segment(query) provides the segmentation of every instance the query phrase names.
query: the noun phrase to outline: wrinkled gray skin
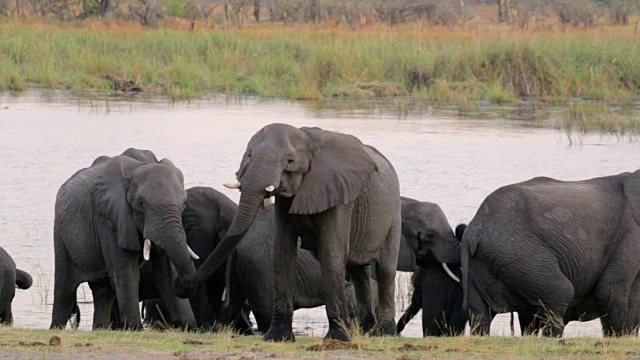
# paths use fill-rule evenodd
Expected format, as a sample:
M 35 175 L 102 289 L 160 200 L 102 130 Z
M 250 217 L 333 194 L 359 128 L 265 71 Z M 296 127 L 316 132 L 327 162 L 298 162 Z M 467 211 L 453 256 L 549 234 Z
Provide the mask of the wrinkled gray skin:
M 265 341 L 295 341 L 292 329 L 294 279 L 298 237 L 302 238 L 302 248 L 312 251 L 321 264 L 324 291 L 329 328 L 325 338 L 352 341 L 348 326 L 344 281 L 347 271 L 354 285 L 359 306 L 358 311 L 361 323 L 377 323 L 374 333 L 395 334 L 394 307 L 395 275 L 400 236 L 400 198 L 397 174 L 387 159 L 375 149 L 362 143 L 353 136 L 312 128 L 297 128 L 283 124 L 270 124 L 258 131 L 250 140 L 236 176 L 240 184 L 241 194 L 238 211 L 225 238 L 198 271 L 197 276 L 189 277 L 176 282 L 178 296 L 189 296 L 197 283 L 203 281 L 220 266 L 242 239 L 252 223 L 265 197 L 275 196 L 275 213 L 276 231 L 273 262 L 275 274 L 273 316 L 270 328 L 264 336 Z M 374 315 L 366 267 L 374 261 L 379 288 L 379 304 Z
M 421 202 L 410 198 L 402 197 L 402 241 L 400 247 L 400 256 L 398 262 L 398 269 L 416 269 L 411 279 L 414 289 L 409 307 L 398 322 L 397 327 L 399 335 L 408 322 L 422 309 L 422 320 L 423 336 L 434 336 L 459 335 L 463 333 L 467 318 L 466 313 L 462 308 L 462 287 L 459 281 L 461 274 L 459 258 L 457 262 L 448 264 L 449 268 L 459 280 L 454 280 L 443 268 L 442 262 L 437 259 L 447 258 L 449 253 L 459 253 L 461 239 L 466 225 L 460 224 L 456 229 L 455 234 L 441 208 L 436 204 L 428 202 Z
M 4 249 L 0 247 L 0 324 L 5 325 L 11 325 L 13 321 L 12 308 L 12 301 L 15 295 L 15 291 L 16 287 L 20 289 L 27 289 L 31 287 L 33 281 L 30 275 L 26 272 L 16 268 L 15 263 L 9 254 Z
M 544 335 L 561 336 L 567 320 L 586 310 L 590 317 L 600 314 L 605 336 L 635 335 L 640 324 L 640 312 L 638 306 L 640 299 L 640 184 L 640 171 L 580 181 L 567 182 L 541 177 L 500 188 L 486 198 L 464 234 L 462 247 L 463 287 L 472 322 L 471 329 L 478 327 L 481 334 L 488 334 L 490 321 L 494 313 L 513 311 L 530 312 L 541 319 L 539 326 L 544 329 Z
M 142 247 L 144 239 L 152 240 L 151 262 L 154 266 L 154 276 L 160 291 L 173 294 L 169 262 L 157 259 L 160 254 L 166 254 L 177 273 L 177 277 L 194 276 L 195 269 L 188 250 L 181 217 L 186 197 L 182 173 L 170 160 L 164 159 L 158 162 L 153 153 L 144 150 L 128 149 L 124 154 L 111 158 L 104 156 L 97 158 L 89 168 L 81 169 L 62 185 L 56 196 L 54 229 L 55 270 L 54 301 L 51 328 L 64 328 L 72 312 L 76 310 L 76 289 L 81 282 L 88 282 L 94 298 L 94 311 L 93 328 L 110 328 L 112 303 L 117 299 L 122 327 L 128 329 L 141 329 L 142 325 L 138 306 L 139 268 L 142 261 Z M 185 326 L 195 326 L 195 320 L 187 304 L 173 295 L 185 312 Z M 144 161 L 135 160 L 136 155 Z
M 274 213 L 275 206 L 271 205 L 258 213 L 252 225 L 241 242 L 228 260 L 227 275 L 227 295 L 226 308 L 223 314 L 223 323 L 227 324 L 233 319 L 237 319 L 246 300 L 254 315 L 260 332 L 265 333 L 269 328 L 273 315 L 273 290 L 274 274 L 271 253 L 273 249 L 275 232 Z M 293 309 L 310 308 L 324 305 L 321 265 L 309 250 L 298 248 L 295 269 L 295 281 L 293 291 Z M 349 282 L 345 282 L 347 302 L 351 316 L 357 306 L 353 285 Z M 371 278 L 371 286 L 374 293 L 374 306 L 376 302 L 377 282 Z
M 193 327 L 194 314 L 188 301 L 177 297 L 171 284 L 175 274 L 165 253 L 156 247 L 152 247 L 150 260 L 141 264 L 140 271 L 139 300 L 153 299 L 158 298 L 163 310 L 163 324 L 183 329 L 187 327 Z M 130 148 L 120 154 L 147 163 L 160 163 L 154 153 L 149 150 Z M 113 301 L 111 312 L 111 328 L 121 329 L 125 326 L 120 317 L 117 301 Z M 80 309 L 74 304 L 70 320 L 71 327 L 75 329 L 80 325 Z M 100 156 L 93 161 L 92 166 L 99 165 L 110 160 L 110 156 Z

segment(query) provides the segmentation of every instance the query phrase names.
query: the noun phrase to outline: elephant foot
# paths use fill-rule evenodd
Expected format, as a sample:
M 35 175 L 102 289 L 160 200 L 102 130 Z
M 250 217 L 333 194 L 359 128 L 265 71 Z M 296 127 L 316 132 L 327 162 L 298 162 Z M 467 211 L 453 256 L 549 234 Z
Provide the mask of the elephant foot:
M 360 318 L 360 328 L 363 333 L 367 333 L 368 332 L 375 326 L 376 322 L 375 316 L 371 313 L 369 313 Z
M 295 342 L 295 337 L 290 327 L 278 326 L 270 326 L 269 330 L 267 331 L 263 337 L 263 341 L 274 342 Z
M 382 321 L 377 324 L 373 328 L 370 333 L 371 336 L 395 336 L 397 333 L 396 323 L 393 321 Z
M 346 342 L 352 342 L 352 339 L 350 333 L 345 329 L 341 327 L 332 327 L 330 326 L 329 330 L 324 339 L 327 340 L 331 339 Z

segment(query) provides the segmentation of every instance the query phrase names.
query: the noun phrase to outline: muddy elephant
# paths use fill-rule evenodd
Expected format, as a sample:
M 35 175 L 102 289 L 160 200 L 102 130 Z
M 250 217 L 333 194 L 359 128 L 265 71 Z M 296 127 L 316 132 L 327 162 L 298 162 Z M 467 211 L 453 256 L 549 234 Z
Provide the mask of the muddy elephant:
M 0 246 L 0 324 L 7 325 L 11 325 L 13 322 L 12 307 L 12 302 L 15 295 L 15 289 L 17 288 L 25 290 L 30 288 L 33 282 L 31 276 L 26 272 L 17 268 L 15 263 L 11 256 L 2 248 Z
M 402 238 L 398 268 L 415 269 L 411 282 L 414 288 L 409 306 L 398 322 L 397 327 L 398 335 L 402 332 L 407 323 L 422 309 L 422 322 L 423 336 L 434 336 L 459 335 L 463 333 L 467 319 L 466 313 L 462 307 L 463 294 L 460 282 L 461 272 L 459 262 L 448 264 L 439 260 L 447 257 L 446 252 L 453 247 L 459 247 L 466 225 L 462 224 L 458 225 L 454 232 L 441 208 L 437 204 L 418 201 L 410 198 L 402 197 Z
M 182 224 L 182 214 L 186 199 L 182 172 L 169 160 L 151 161 L 147 152 L 143 150 L 129 149 L 124 154 L 110 158 L 106 156 L 98 157 L 90 167 L 79 170 L 60 187 L 56 197 L 54 227 L 55 270 L 54 301 L 51 328 L 64 328 L 70 316 L 76 309 L 76 289 L 81 282 L 88 282 L 93 294 L 94 304 L 93 328 L 109 328 L 111 324 L 111 310 L 113 301 L 117 301 L 122 327 L 129 329 L 141 329 L 142 325 L 138 305 L 140 265 L 144 260 L 153 260 L 156 285 L 164 284 L 157 290 L 171 293 L 166 296 L 184 302 L 176 297 L 168 273 L 173 266 L 178 277 L 193 276 L 196 271 L 192 259 L 198 256 L 187 246 L 185 233 Z M 185 309 L 184 326 L 195 326 L 195 320 L 190 309 Z M 155 260 L 160 253 L 166 255 L 170 262 Z
M 360 323 L 374 330 L 372 334 L 395 334 L 394 307 L 395 275 L 400 235 L 400 201 L 398 177 L 391 163 L 378 151 L 352 136 L 315 128 L 297 128 L 284 124 L 270 124 L 258 131 L 250 140 L 236 175 L 238 182 L 226 185 L 241 190 L 239 209 L 225 238 L 199 269 L 197 275 L 180 279 L 176 283 L 177 293 L 185 297 L 190 295 L 197 284 L 213 273 L 232 252 L 252 224 L 265 198 L 274 196 L 276 230 L 273 261 L 274 273 L 274 294 L 273 317 L 270 328 L 264 336 L 265 341 L 295 341 L 292 329 L 294 279 L 298 239 L 301 238 L 301 247 L 314 253 L 321 265 L 329 329 L 325 338 L 352 341 L 348 325 L 344 282 L 347 271 L 355 289 Z M 375 312 L 372 306 L 368 275 L 365 268 L 375 262 L 379 303 Z
M 566 321 L 587 309 L 590 317 L 599 316 L 606 336 L 636 334 L 640 320 L 640 171 L 578 181 L 563 181 L 541 177 L 499 188 L 487 197 L 468 226 L 462 241 L 463 286 L 466 304 L 470 310 L 472 329 L 477 327 L 481 334 L 488 334 L 492 314 L 511 311 L 528 312 L 532 318 L 538 319 L 537 329 L 542 327 L 544 335 L 561 337 Z
M 273 315 L 273 282 L 275 277 L 271 255 L 275 239 L 274 206 L 270 205 L 259 212 L 243 240 L 237 247 L 228 260 L 226 285 L 227 289 L 227 299 L 223 318 L 223 322 L 227 324 L 238 317 L 243 306 L 246 302 L 253 313 L 257 323 L 258 331 L 265 333 L 269 328 Z M 293 306 L 294 310 L 325 305 L 321 265 L 311 252 L 298 247 L 295 268 L 295 277 L 293 291 Z M 353 286 L 350 282 L 344 281 L 349 316 L 354 316 L 357 305 Z M 372 289 L 374 306 L 377 302 L 376 295 L 377 283 L 374 279 L 370 279 L 370 285 Z

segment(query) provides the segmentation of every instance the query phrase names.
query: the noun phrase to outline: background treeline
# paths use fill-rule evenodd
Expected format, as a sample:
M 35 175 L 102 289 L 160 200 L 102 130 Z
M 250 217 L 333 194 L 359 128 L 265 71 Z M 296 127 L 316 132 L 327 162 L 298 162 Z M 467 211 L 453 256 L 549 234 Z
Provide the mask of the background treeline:
M 592 27 L 603 24 L 627 25 L 640 10 L 640 0 L 0 0 L 0 17 L 22 18 L 35 16 L 70 21 L 96 17 L 106 17 L 140 22 L 144 25 L 155 26 L 165 17 L 183 18 L 189 21 L 192 28 L 200 21 L 223 27 L 240 27 L 257 22 L 302 23 L 331 23 L 348 25 L 354 28 L 379 23 L 394 25 L 412 21 L 421 21 L 428 24 L 449 26 L 467 23 L 478 18 L 481 11 L 490 12 L 489 21 L 509 23 L 519 27 L 528 27 L 533 24 L 559 23 L 577 26 Z

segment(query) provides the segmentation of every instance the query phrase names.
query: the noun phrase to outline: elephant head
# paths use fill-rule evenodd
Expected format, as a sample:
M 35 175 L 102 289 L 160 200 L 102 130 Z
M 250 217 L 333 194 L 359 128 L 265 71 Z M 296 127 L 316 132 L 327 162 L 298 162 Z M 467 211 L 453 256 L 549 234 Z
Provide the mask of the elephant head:
M 241 193 L 238 210 L 225 238 L 199 269 L 197 275 L 187 283 L 176 283 L 176 291 L 179 296 L 188 296 L 193 290 L 196 283 L 203 281 L 216 269 L 238 244 L 252 223 L 265 198 L 275 195 L 277 207 L 279 202 L 287 203 L 289 214 L 309 215 L 319 213 L 336 206 L 349 203 L 355 200 L 376 169 L 374 161 L 365 150 L 365 146 L 353 136 L 325 131 L 318 128 L 297 128 L 284 124 L 270 124 L 261 129 L 250 139 L 236 175 L 238 181 L 224 186 L 230 188 L 239 189 Z
M 455 233 L 448 222 L 446 217 L 441 209 L 437 204 L 426 202 L 421 202 L 411 199 L 402 197 L 402 241 L 406 243 L 400 246 L 402 247 L 408 244 L 415 258 L 418 265 L 423 261 L 434 260 L 444 264 L 449 263 L 460 263 L 460 239 L 464 230 L 464 225 L 459 225 Z
M 138 252 L 142 251 L 144 246 L 143 256 L 148 260 L 148 252 L 152 242 L 167 253 L 179 276 L 191 276 L 196 272 L 191 258 L 196 256 L 187 244 L 182 222 L 182 213 L 187 197 L 182 173 L 168 158 L 156 163 L 144 163 L 127 156 L 120 155 L 112 158 L 105 162 L 98 193 L 99 205 L 106 217 L 110 219 L 120 248 Z

